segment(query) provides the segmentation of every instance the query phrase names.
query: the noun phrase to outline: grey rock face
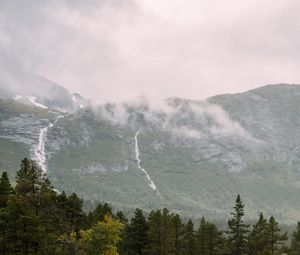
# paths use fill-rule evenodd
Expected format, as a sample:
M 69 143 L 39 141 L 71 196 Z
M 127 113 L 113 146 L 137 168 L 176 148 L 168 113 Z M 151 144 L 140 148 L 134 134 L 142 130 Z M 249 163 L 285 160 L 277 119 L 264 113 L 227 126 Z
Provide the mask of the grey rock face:
M 245 198 L 247 214 L 252 218 L 256 217 L 257 210 L 261 210 L 268 214 L 273 214 L 282 221 L 289 222 L 296 221 L 300 216 L 300 87 L 293 85 L 277 85 L 265 87 L 239 94 L 216 96 L 203 101 L 193 101 L 176 98 L 158 101 L 143 97 L 131 102 L 115 104 L 111 103 L 93 107 L 86 107 L 60 119 L 48 130 L 46 145 L 48 174 L 54 185 L 60 190 L 77 193 L 85 199 L 109 202 L 118 207 L 133 208 L 139 207 L 149 209 L 166 207 L 189 216 L 227 217 L 235 197 L 239 193 Z M 54 119 L 38 117 L 30 112 L 1 118 L 0 127 L 0 138 L 24 143 L 33 146 L 37 141 L 39 129 L 50 123 Z M 159 190 L 159 194 L 149 187 L 147 179 L 140 169 L 146 169 L 149 176 Z M 138 130 L 139 163 L 136 158 L 135 137 Z

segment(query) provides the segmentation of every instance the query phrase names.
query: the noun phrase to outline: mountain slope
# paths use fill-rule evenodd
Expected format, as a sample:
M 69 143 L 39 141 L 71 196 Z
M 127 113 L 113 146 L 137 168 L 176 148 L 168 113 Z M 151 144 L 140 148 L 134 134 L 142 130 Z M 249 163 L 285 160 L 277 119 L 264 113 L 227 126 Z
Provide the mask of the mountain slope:
M 61 86 L 57 84 L 50 81 L 43 77 L 21 71 L 12 71 L 4 69 L 0 71 L 0 97 L 3 99 L 13 99 L 21 103 L 46 109 L 56 110 L 62 112 L 74 112 L 88 105 L 89 105 L 89 101 L 85 99 L 76 93 L 73 94 Z
M 0 140 L 3 145 L 0 166 L 11 170 L 18 163 L 16 159 L 26 152 L 36 157 L 45 164 L 44 168 L 53 184 L 60 190 L 77 193 L 85 199 L 93 201 L 107 201 L 120 208 L 132 209 L 139 207 L 149 210 L 160 207 L 166 207 L 189 216 L 203 215 L 213 218 L 227 218 L 231 204 L 238 192 L 245 198 L 247 214 L 251 217 L 256 217 L 258 209 L 273 214 L 282 221 L 286 222 L 298 220 L 300 216 L 300 133 L 300 87 L 296 85 L 282 85 L 267 86 L 243 93 L 217 96 L 201 101 L 173 98 L 162 100 L 140 97 L 133 101 L 118 104 L 110 103 L 97 106 L 90 106 L 65 114 L 40 106 L 24 105 L 17 99 L 2 99 L 0 111 Z M 42 130 L 46 130 L 41 140 Z
M 58 188 L 76 192 L 86 199 L 108 201 L 117 206 L 133 208 L 137 206 L 148 209 L 165 206 L 173 210 L 194 216 L 204 214 L 213 217 L 226 217 L 231 203 L 238 192 L 245 197 L 250 217 L 255 217 L 258 208 L 270 213 L 275 211 L 277 217 L 285 221 L 297 219 L 300 215 L 300 175 L 299 171 L 300 155 L 298 148 L 300 122 L 299 113 L 300 105 L 299 100 L 300 88 L 292 85 L 278 85 L 266 87 L 240 94 L 216 96 L 203 101 L 193 101 L 173 98 L 158 102 L 145 98 L 140 98 L 135 101 L 121 104 L 106 104 L 98 107 L 85 109 L 59 121 L 49 133 L 49 141 L 47 148 L 51 155 L 49 162 L 49 175 Z M 136 155 L 136 143 L 135 138 L 138 131 L 139 160 L 146 173 L 139 167 Z M 158 190 L 152 190 L 147 174 L 154 183 Z

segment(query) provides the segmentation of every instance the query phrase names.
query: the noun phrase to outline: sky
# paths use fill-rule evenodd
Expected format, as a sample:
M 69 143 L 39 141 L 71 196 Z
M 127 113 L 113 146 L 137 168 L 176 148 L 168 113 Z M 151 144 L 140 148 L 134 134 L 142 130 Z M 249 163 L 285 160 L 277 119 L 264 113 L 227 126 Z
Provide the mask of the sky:
M 119 101 L 131 99 L 141 95 L 163 98 L 176 96 L 193 99 L 203 99 L 216 94 L 241 92 L 268 84 L 285 83 L 300 83 L 300 1 L 296 0 L 123 0 L 14 0 L 0 0 L 0 68 L 10 70 L 18 69 L 43 76 L 62 85 L 73 92 L 77 92 L 96 101 Z

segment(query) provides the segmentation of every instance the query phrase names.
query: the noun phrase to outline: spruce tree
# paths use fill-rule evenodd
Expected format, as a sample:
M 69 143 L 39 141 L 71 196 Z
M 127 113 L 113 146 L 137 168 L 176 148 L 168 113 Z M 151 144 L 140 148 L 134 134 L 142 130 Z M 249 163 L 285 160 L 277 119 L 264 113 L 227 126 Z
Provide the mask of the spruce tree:
M 11 185 L 8 177 L 7 172 L 3 172 L 2 175 L 2 177 L 0 179 L 0 209 L 6 206 L 10 195 L 12 195 L 14 192 L 14 190 Z
M 197 251 L 198 255 L 204 255 L 208 254 L 207 239 L 207 223 L 204 217 L 202 217 L 199 227 L 196 234 L 197 246 Z
M 300 255 L 300 222 L 297 223 L 297 227 L 296 229 L 293 233 L 291 244 L 291 255 Z
M 248 231 L 250 225 L 244 223 L 243 219 L 244 215 L 244 206 L 240 197 L 240 195 L 238 195 L 236 201 L 236 203 L 234 207 L 234 212 L 232 212 L 233 218 L 228 221 L 229 232 L 228 230 L 227 233 L 229 237 L 228 242 L 229 240 L 229 248 L 231 252 L 231 255 L 241 255 L 246 254 L 247 250 L 247 236 L 249 232 L 249 229 Z
M 273 216 L 271 216 L 268 223 L 268 240 L 267 251 L 272 254 L 274 254 L 282 250 L 284 243 L 288 238 L 287 236 L 287 232 L 281 234 L 281 230 L 279 226 L 279 224 Z
M 266 250 L 266 249 L 268 242 L 268 224 L 266 219 L 264 218 L 263 213 L 260 213 L 258 222 L 257 223 L 253 225 L 252 231 L 250 232 L 248 241 L 249 255 L 256 255 L 263 254 Z

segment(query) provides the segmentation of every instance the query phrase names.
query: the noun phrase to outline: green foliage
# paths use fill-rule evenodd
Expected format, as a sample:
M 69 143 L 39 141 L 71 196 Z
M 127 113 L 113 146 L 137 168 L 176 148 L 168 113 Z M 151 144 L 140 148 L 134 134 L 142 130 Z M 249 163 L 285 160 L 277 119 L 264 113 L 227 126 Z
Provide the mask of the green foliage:
M 92 228 L 84 231 L 80 231 L 82 245 L 82 249 L 88 254 L 93 255 L 93 254 L 114 255 L 118 255 L 117 248 L 117 244 L 121 241 L 121 237 L 122 231 L 124 227 L 124 224 L 117 220 L 112 218 L 110 215 L 106 215 L 103 221 L 99 221 L 99 222 L 92 226 Z
M 240 197 L 240 195 L 238 195 L 236 201 L 236 203 L 234 207 L 234 212 L 232 212 L 233 218 L 230 220 L 228 222 L 229 231 L 227 233 L 229 236 L 229 246 L 232 255 L 242 255 L 247 253 L 247 235 L 249 231 L 248 229 L 250 225 L 245 224 L 243 220 L 244 212 L 244 206 Z
M 106 203 L 103 204 L 99 203 L 95 209 L 95 210 L 89 213 L 89 219 L 91 223 L 95 223 L 99 221 L 102 221 L 106 215 L 112 215 L 112 209 L 110 205 Z
M 300 222 L 297 223 L 297 227 L 296 229 L 293 233 L 291 245 L 291 255 L 300 255 Z
M 3 172 L 2 175 L 2 177 L 0 179 L 0 209 L 4 207 L 6 207 L 7 203 L 8 200 L 10 195 L 14 194 L 14 190 L 11 185 L 8 177 L 7 172 Z
M 269 233 L 268 232 L 268 224 L 266 219 L 264 218 L 263 213 L 260 213 L 258 223 L 254 224 L 252 229 L 250 233 L 249 234 L 248 247 L 249 251 L 249 255 L 260 255 L 265 254 L 267 248 L 268 242 Z
M 125 249 L 127 254 L 136 255 L 142 255 L 147 254 L 148 234 L 148 224 L 146 219 L 144 215 L 143 214 L 142 210 L 137 208 L 135 212 L 134 216 L 131 220 L 130 224 L 126 229 L 126 245 Z
M 173 215 L 172 214 L 172 219 L 174 227 L 174 242 L 175 248 L 175 255 L 179 255 L 182 254 L 182 245 L 183 234 L 184 224 L 183 224 L 181 219 L 179 215 L 177 214 Z
M 284 244 L 283 241 L 285 241 L 288 239 L 287 234 L 288 233 L 281 233 L 281 228 L 280 230 L 279 224 L 273 216 L 271 216 L 268 223 L 268 241 L 267 250 L 269 254 L 277 254 L 281 251 Z
M 196 242 L 194 230 L 194 226 L 192 221 L 190 219 L 184 227 L 183 231 L 182 246 L 182 254 L 185 255 L 195 255 L 196 253 Z
M 166 208 L 162 210 L 158 210 L 150 212 L 148 219 L 149 225 L 149 230 L 148 239 L 149 237 L 148 250 L 150 255 L 169 255 L 174 254 L 175 246 L 175 240 L 174 227 L 172 223 L 172 219 L 171 215 Z
M 197 244 L 197 254 L 202 255 L 214 255 L 223 254 L 225 239 L 222 231 L 218 230 L 217 226 L 214 224 L 206 221 L 203 216 L 201 220 L 199 227 L 196 234 Z
M 227 239 L 216 225 L 202 218 L 198 228 L 195 232 L 192 220 L 188 219 L 186 224 L 183 224 L 181 217 L 177 214 L 170 213 L 167 209 L 151 211 L 147 219 L 141 209 L 137 209 L 129 223 L 122 211 L 114 212 L 109 204 L 101 203 L 92 211 L 87 214 L 82 210 L 83 202 L 75 193 L 69 195 L 64 192 L 58 193 L 46 178 L 33 160 L 25 158 L 21 163 L 20 169 L 17 173 L 15 189 L 11 187 L 6 171 L 2 175 L 0 182 L 0 254 L 9 255 L 29 254 L 88 255 L 98 254 L 107 255 L 239 255 L 259 255 L 280 254 L 288 250 L 284 245 L 287 239 L 287 233 L 282 233 L 278 223 L 273 216 L 267 221 L 261 212 L 258 222 L 254 224 L 248 236 L 249 226 L 243 222 L 244 212 L 244 206 L 239 195 L 237 198 L 232 218 L 228 223 Z M 300 231 L 300 222 L 293 236 L 291 247 L 291 255 L 299 255 Z
M 41 170 L 37 167 L 36 162 L 27 158 L 26 158 L 22 160 L 20 168 L 22 168 L 17 172 L 16 181 L 17 185 L 16 186 L 16 192 L 21 195 L 25 196 L 29 193 L 35 194 L 37 191 L 41 186 L 41 174 L 42 176 Z

